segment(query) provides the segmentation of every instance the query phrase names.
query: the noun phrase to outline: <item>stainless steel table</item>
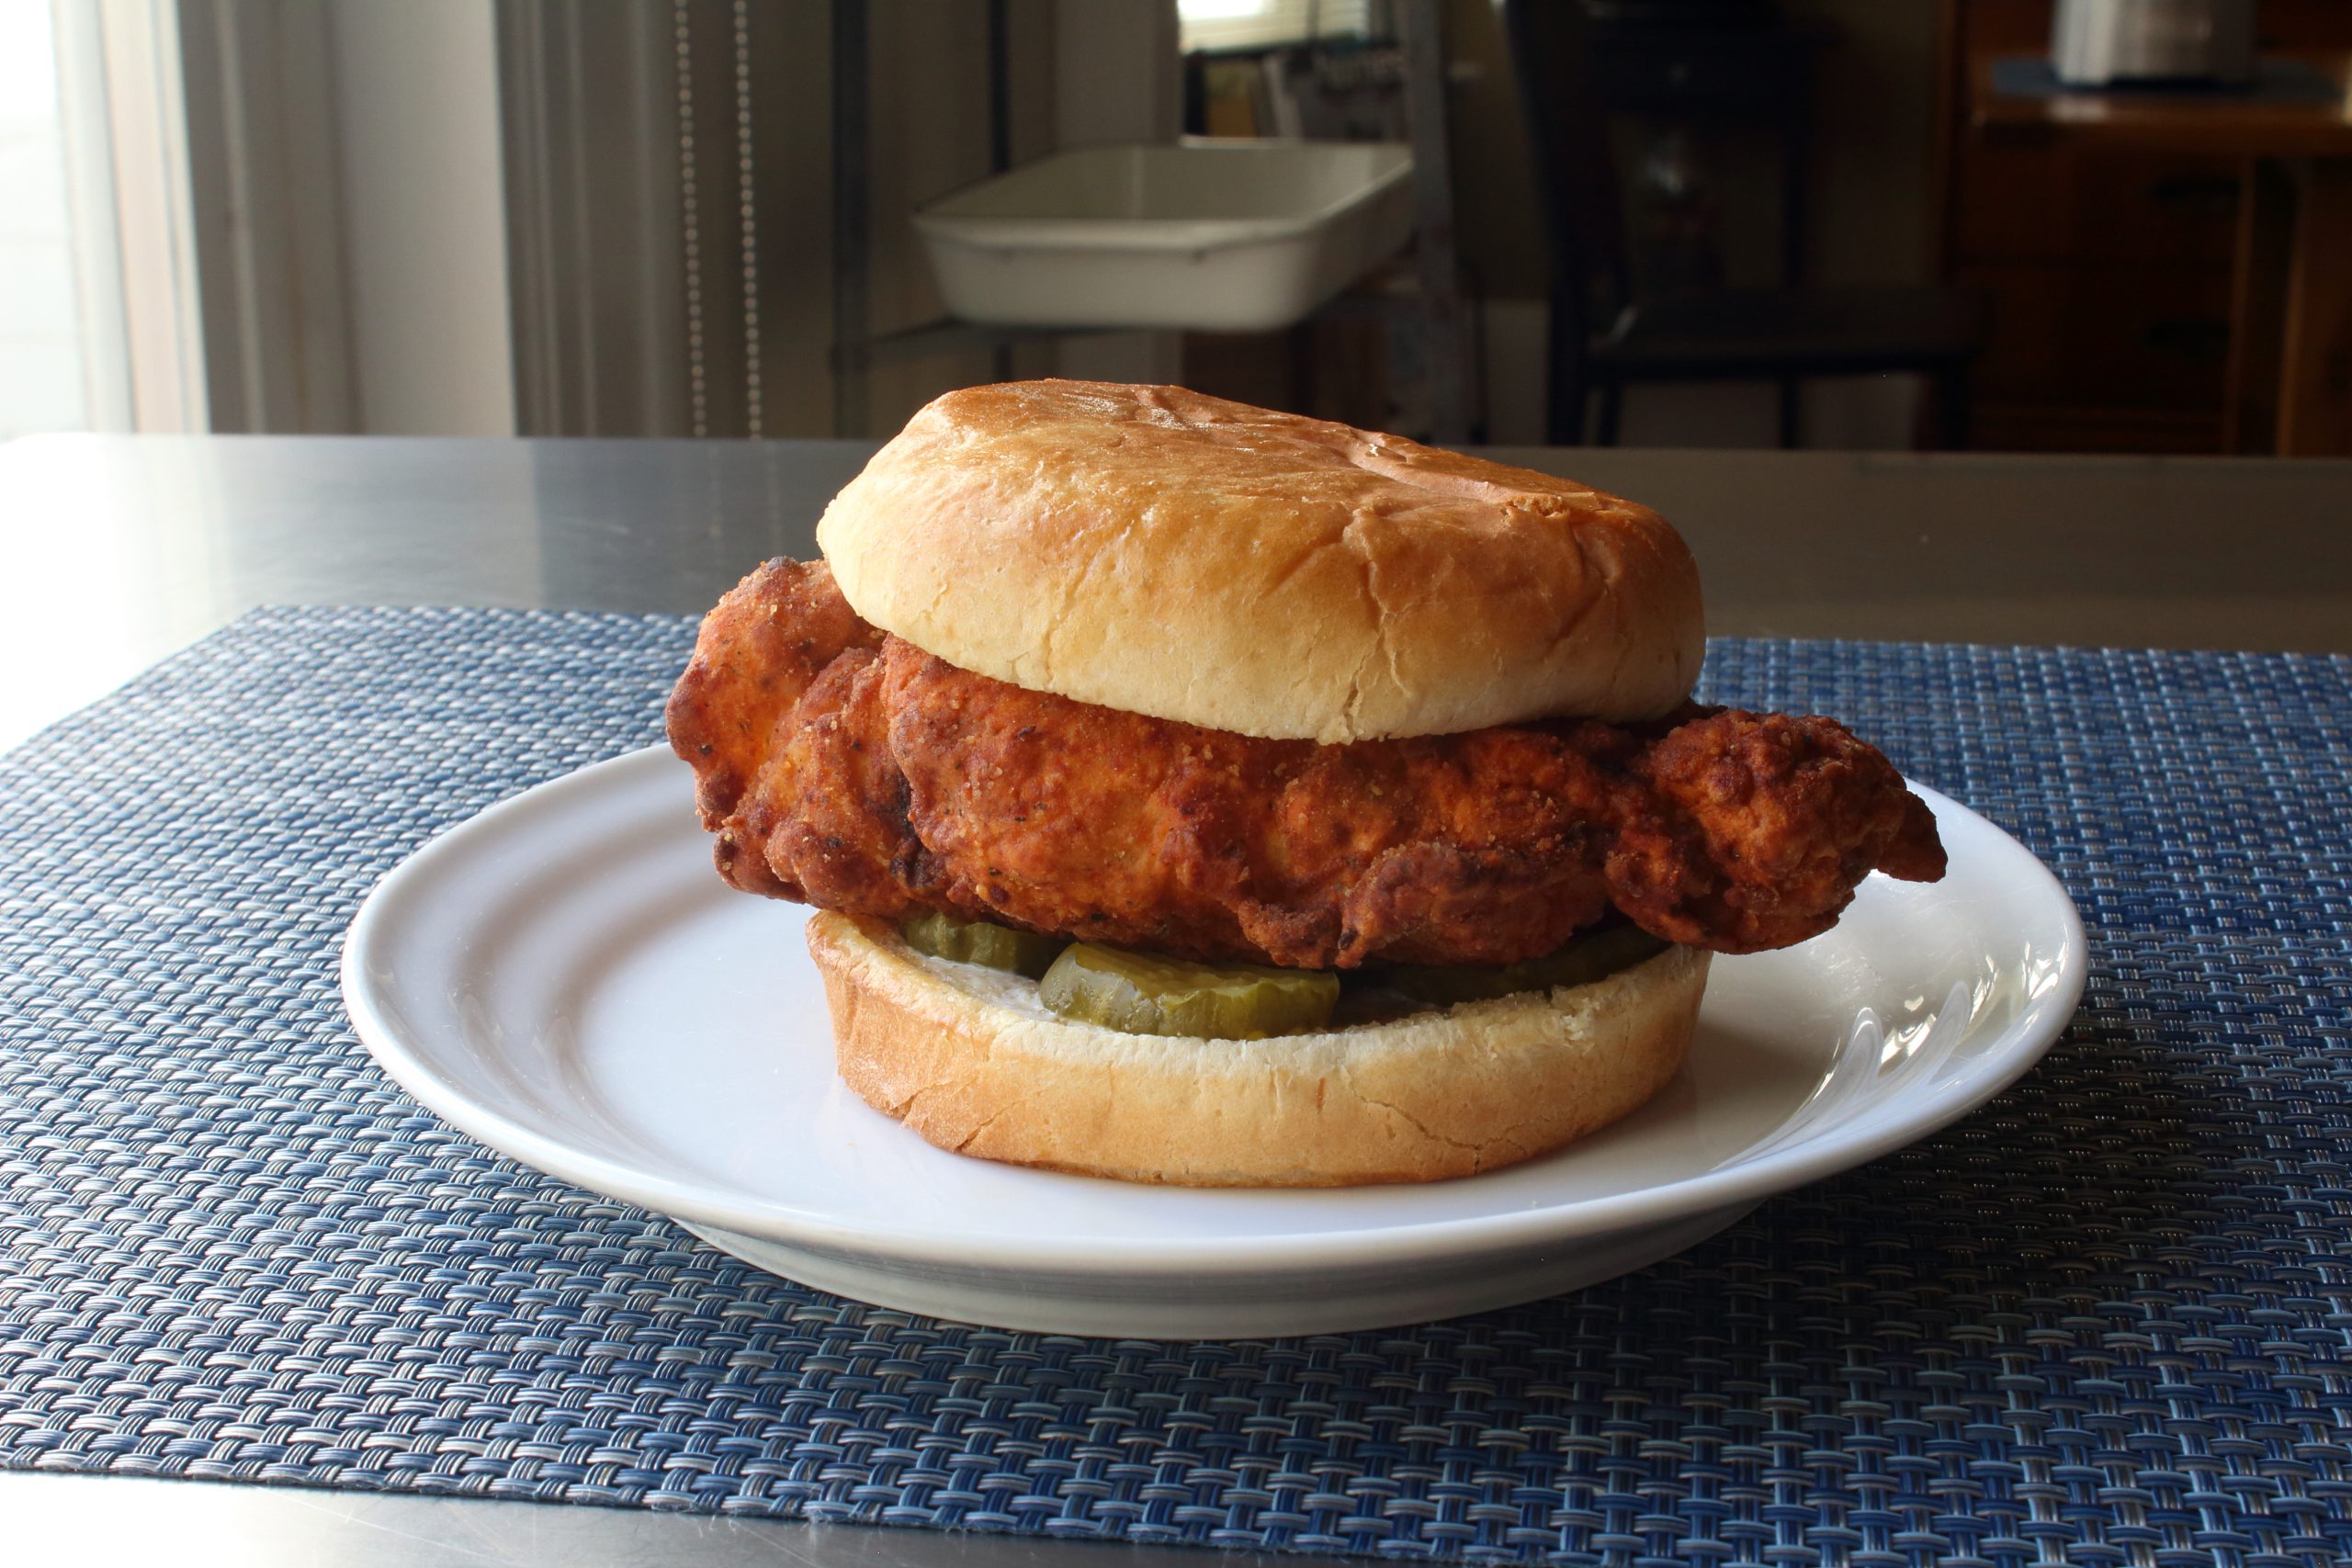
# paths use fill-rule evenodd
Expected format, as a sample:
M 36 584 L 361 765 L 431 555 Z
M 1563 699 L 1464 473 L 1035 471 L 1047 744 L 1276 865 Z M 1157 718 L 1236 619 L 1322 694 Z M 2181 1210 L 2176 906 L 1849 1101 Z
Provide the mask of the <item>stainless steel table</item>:
M 816 515 L 870 448 L 847 443 L 565 443 L 59 436 L 0 446 L 0 744 L 13 742 L 260 603 L 453 604 L 695 613 L 763 557 L 811 551 Z M 1752 635 L 2352 651 L 2352 463 L 1637 451 L 1500 453 L 1643 499 L 1678 522 L 1700 556 L 1714 631 Z M 456 1499 L 293 1491 L 228 1484 L 18 1473 L 0 1475 L 1 1556 L 32 1562 L 285 1564 L 601 1562 L 700 1566 L 791 1561 L 933 1568 L 1088 1567 L 1159 1555 L 1148 1549 Z
M 46 436 L 0 446 L 0 743 L 12 742 L 261 603 L 458 604 L 698 613 L 761 558 L 812 552 L 815 518 L 871 448 L 855 443 L 573 442 Z M 1495 454 L 1629 494 L 1664 511 L 1693 544 L 1708 591 L 1710 630 L 1738 635 L 2332 651 L 2352 649 L 2352 462 L 1524 448 Z

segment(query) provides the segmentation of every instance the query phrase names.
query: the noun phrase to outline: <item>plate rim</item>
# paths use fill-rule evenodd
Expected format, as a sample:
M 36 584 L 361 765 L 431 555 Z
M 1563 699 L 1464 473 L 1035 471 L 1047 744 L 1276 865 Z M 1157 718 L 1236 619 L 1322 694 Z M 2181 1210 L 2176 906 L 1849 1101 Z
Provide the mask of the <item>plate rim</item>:
M 484 1105 L 438 1072 L 403 1035 L 363 960 L 405 892 L 517 818 L 560 807 L 567 795 L 608 787 L 662 763 L 684 768 L 666 746 L 657 743 L 571 771 L 507 797 L 437 831 L 371 886 L 345 931 L 337 969 L 347 1018 L 372 1059 L 401 1089 L 461 1133 L 547 1175 L 655 1213 L 774 1241 L 910 1266 L 983 1267 L 1094 1276 L 1258 1274 L 1272 1264 L 1283 1271 L 1468 1258 L 1630 1230 L 1743 1201 L 1754 1202 L 1874 1160 L 1928 1136 L 1975 1111 L 2024 1076 L 2070 1023 L 2088 981 L 2088 941 L 2075 904 L 2050 868 L 2006 829 L 1936 789 L 1907 780 L 1941 818 L 1949 812 L 1983 827 L 2030 872 L 2066 935 L 2056 984 L 2030 999 L 1980 1061 L 1867 1134 L 1841 1140 L 1834 1127 L 1760 1156 L 1657 1185 L 1550 1205 L 1391 1226 L 1215 1237 L 1015 1237 L 971 1235 L 926 1226 L 854 1224 L 775 1200 L 712 1201 L 708 1187 L 588 1152 Z M 1046 1179 L 1100 1180 L 1037 1171 Z

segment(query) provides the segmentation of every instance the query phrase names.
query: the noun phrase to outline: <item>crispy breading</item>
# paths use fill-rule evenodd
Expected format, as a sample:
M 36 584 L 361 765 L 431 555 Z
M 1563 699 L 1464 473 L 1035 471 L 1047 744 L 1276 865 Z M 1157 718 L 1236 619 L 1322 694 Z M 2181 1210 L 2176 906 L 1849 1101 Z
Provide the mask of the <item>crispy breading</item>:
M 715 609 L 669 710 L 672 744 L 697 771 L 704 823 L 718 835 L 718 868 L 738 887 L 892 919 L 926 908 L 1069 936 L 1197 957 L 1329 968 L 1387 962 L 1496 964 L 1539 956 L 1615 909 L 1667 940 L 1731 953 L 1787 946 L 1828 928 L 1871 869 L 1932 881 L 1945 864 L 1932 817 L 1883 757 L 1831 719 L 1691 708 L 1646 728 L 1566 722 L 1341 746 L 1255 739 L 1074 702 L 970 674 L 865 625 L 841 600 L 824 568 L 778 560 L 757 570 Z
M 807 564 L 778 558 L 754 570 L 705 618 L 693 659 L 671 694 L 665 720 L 674 749 L 694 766 L 703 821 L 718 834 L 715 855 L 729 882 L 748 891 L 792 898 L 804 897 L 798 885 L 771 864 L 760 849 L 781 825 L 770 796 L 752 784 L 778 760 L 775 749 L 797 730 L 796 710 L 814 680 L 846 651 L 879 649 L 883 635 L 862 620 L 842 597 L 824 562 Z

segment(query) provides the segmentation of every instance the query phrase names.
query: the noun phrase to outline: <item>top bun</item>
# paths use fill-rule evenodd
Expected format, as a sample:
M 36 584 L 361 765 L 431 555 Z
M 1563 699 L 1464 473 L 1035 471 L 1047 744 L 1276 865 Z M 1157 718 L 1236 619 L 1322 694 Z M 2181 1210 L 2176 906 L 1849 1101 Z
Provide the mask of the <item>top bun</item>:
M 1039 692 L 1240 734 L 1330 743 L 1461 731 L 1561 715 L 1623 722 L 1659 716 L 1687 697 L 1702 660 L 1702 619 L 1695 564 L 1679 535 L 1649 509 L 1569 481 L 1354 429 L 1162 387 L 1046 380 L 949 392 L 922 410 L 826 510 L 817 537 L 850 604 L 869 622 L 958 667 Z

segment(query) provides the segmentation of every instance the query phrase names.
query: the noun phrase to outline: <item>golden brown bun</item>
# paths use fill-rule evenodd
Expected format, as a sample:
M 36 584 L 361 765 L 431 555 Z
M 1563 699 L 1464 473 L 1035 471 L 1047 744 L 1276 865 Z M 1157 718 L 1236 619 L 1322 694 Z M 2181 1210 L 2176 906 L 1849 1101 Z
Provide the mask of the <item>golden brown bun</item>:
M 1572 482 L 1353 429 L 1161 387 L 1043 380 L 950 392 L 921 411 L 827 509 L 817 534 L 844 595 L 865 619 L 961 668 L 1075 700 L 1255 736 L 1332 742 L 1465 730 L 1563 714 L 1623 722 L 1660 716 L 1688 695 L 1702 659 L 1702 619 L 1695 564 L 1679 536 L 1650 510 Z
M 1209 1041 L 1130 1034 L 1060 1020 L 1042 1008 L 1034 981 L 915 954 L 882 920 L 820 912 L 808 922 L 808 942 L 827 986 L 841 1077 L 869 1103 L 942 1148 L 979 1157 L 1126 1180 L 1198 1186 L 1336 1186 L 1465 1177 L 1543 1154 L 1622 1117 L 1645 1102 L 1678 1071 L 1692 1032 L 1711 955 L 1679 947 L 1592 986 L 1464 1005 L 1385 1024 L 1251 1042 Z

